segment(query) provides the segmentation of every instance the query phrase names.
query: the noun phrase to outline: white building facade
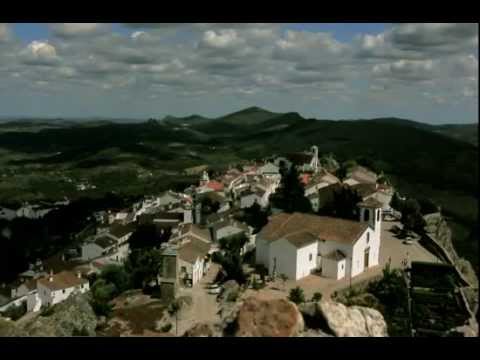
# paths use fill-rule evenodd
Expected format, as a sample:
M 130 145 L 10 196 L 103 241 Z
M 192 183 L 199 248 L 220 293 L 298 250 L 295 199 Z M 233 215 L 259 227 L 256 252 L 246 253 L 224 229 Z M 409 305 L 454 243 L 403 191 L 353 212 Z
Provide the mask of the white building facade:
M 297 213 L 289 214 L 281 213 L 273 216 L 265 227 L 257 234 L 256 243 L 256 262 L 263 265 L 267 268 L 270 275 L 286 274 L 288 278 L 298 280 L 315 272 L 329 278 L 338 279 L 357 276 L 369 268 L 379 264 L 381 223 L 381 205 L 372 198 L 359 204 L 360 212 L 360 221 L 355 221 Z

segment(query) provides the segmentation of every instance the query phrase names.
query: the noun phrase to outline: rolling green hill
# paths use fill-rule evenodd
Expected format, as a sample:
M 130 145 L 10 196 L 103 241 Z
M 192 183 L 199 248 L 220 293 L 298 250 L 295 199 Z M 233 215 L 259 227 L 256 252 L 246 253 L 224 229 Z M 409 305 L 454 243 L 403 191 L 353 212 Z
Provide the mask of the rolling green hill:
M 96 122 L 41 129 L 34 132 L 22 128 L 0 133 L 0 202 L 41 199 L 68 196 L 85 196 L 84 192 L 79 195 L 72 184 L 62 182 L 65 175 L 75 180 L 87 179 L 98 186 L 94 192 L 116 191 L 136 195 L 173 186 L 182 186 L 197 179 L 182 175 L 182 169 L 206 163 L 212 168 L 220 170 L 229 164 L 245 159 L 260 159 L 267 156 L 308 149 L 312 145 L 317 145 L 321 153 L 333 153 L 340 162 L 349 159 L 367 159 L 376 171 L 383 170 L 393 181 L 402 194 L 413 196 L 427 196 L 438 202 L 459 230 L 456 242 L 461 243 L 462 255 L 471 259 L 478 242 L 466 241 L 478 218 L 478 147 L 462 139 L 469 137 L 473 141 L 473 129 L 477 129 L 477 125 L 449 125 L 435 126 L 402 119 L 390 118 L 366 120 L 344 120 L 338 121 L 305 119 L 297 113 L 278 114 L 254 107 L 211 120 L 198 115 L 137 123 Z

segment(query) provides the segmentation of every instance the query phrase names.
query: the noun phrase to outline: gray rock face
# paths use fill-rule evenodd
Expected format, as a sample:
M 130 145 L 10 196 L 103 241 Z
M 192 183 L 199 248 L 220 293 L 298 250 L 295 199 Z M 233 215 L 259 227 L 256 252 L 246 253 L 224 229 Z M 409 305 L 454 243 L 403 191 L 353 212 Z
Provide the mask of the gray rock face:
M 97 319 L 88 301 L 88 295 L 84 294 L 80 295 L 75 295 L 70 297 L 65 301 L 54 306 L 52 315 L 44 316 L 38 315 L 24 322 L 17 322 L 14 333 L 10 336 L 34 336 L 45 337 L 56 336 L 60 337 L 81 335 L 86 336 L 96 336 L 95 330 L 97 326 Z
M 236 300 L 240 293 L 240 285 L 234 280 L 228 280 L 230 281 L 226 281 L 223 285 L 223 291 L 220 297 L 223 301 L 236 301 Z
M 347 307 L 343 304 L 330 301 L 320 301 L 322 302 L 308 304 L 302 307 L 301 312 L 309 316 L 322 317 L 334 335 L 338 337 L 383 337 L 388 336 L 387 325 L 381 313 L 374 309 L 364 307 L 356 306 Z

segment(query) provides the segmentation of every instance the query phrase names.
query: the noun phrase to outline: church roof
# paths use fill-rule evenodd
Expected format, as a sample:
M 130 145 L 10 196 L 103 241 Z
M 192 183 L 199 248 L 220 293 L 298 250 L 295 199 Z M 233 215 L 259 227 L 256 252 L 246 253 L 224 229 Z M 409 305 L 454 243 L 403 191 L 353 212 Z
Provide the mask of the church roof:
M 286 236 L 287 241 L 293 245 L 297 248 L 301 248 L 316 242 L 318 239 L 315 235 L 307 231 L 299 231 L 301 232 L 293 233 L 291 234 Z
M 373 194 L 377 192 L 377 189 L 375 184 L 371 183 L 358 183 L 360 184 L 351 185 L 350 188 L 354 190 L 363 198 L 364 198 Z
M 79 277 L 75 274 L 69 271 L 63 271 L 52 276 L 52 281 L 50 281 L 48 276 L 44 278 L 40 278 L 37 282 L 50 289 L 55 291 L 65 289 L 84 284 L 84 283 L 88 283 L 88 280 Z
M 189 263 L 194 264 L 198 258 L 201 258 L 207 255 L 211 247 L 211 244 L 192 238 L 189 242 L 182 246 L 178 249 L 177 254 L 180 259 Z
M 287 214 L 289 213 L 280 213 L 271 217 L 268 224 L 261 230 L 257 236 L 268 241 L 275 241 L 292 235 L 301 231 L 308 232 L 320 240 L 334 241 L 340 243 L 351 244 L 355 243 L 368 227 L 367 223 L 360 222 L 324 216 L 318 216 L 309 214 L 299 213 Z

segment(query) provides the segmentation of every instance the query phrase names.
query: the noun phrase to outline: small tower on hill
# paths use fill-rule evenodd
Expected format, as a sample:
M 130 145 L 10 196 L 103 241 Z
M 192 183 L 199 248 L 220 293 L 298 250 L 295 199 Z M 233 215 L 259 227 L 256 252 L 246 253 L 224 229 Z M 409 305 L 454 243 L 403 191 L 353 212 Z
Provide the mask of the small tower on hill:
M 209 176 L 207 171 L 203 171 L 200 181 L 199 185 L 202 186 L 206 186 L 206 184 L 210 181 Z

